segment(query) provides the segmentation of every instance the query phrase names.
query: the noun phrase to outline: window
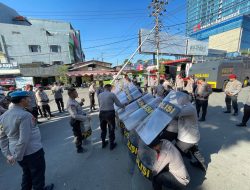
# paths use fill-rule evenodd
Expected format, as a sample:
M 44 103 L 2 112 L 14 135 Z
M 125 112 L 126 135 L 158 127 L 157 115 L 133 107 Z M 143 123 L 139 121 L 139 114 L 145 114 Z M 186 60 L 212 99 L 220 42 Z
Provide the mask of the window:
M 29 45 L 29 48 L 30 52 L 41 52 L 41 47 L 38 45 Z
M 57 45 L 51 45 L 50 48 L 50 52 L 55 52 L 56 53 L 61 52 L 61 47 Z

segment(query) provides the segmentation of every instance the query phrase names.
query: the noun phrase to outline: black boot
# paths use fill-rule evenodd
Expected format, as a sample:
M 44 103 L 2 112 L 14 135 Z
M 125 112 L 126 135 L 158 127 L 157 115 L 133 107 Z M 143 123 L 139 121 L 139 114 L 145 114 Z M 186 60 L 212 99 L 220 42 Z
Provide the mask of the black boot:
M 84 149 L 80 146 L 78 147 L 77 148 L 77 153 L 83 153 L 84 151 Z
M 205 159 L 204 158 L 200 152 L 197 145 L 193 146 L 195 147 L 192 147 L 190 151 L 192 152 L 192 154 L 197 161 L 195 162 L 191 162 L 192 165 L 197 166 L 201 169 L 206 172 L 207 168 L 205 163 Z
M 104 141 L 102 141 L 102 148 L 104 148 L 108 145 L 108 141 L 106 140 Z
M 45 186 L 44 190 L 53 190 L 54 186 L 54 184 L 50 184 L 50 185 Z
M 113 150 L 117 145 L 117 143 L 114 143 L 114 142 L 110 144 L 110 150 Z

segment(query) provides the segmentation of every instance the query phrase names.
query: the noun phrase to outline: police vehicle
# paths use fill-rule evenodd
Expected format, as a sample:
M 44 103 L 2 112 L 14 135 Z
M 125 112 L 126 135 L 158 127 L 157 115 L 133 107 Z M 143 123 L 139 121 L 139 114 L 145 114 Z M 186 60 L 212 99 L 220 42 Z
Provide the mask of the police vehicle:
M 214 89 L 224 90 L 225 87 L 228 81 L 228 76 L 231 74 L 236 74 L 237 76 L 237 80 L 238 80 L 243 84 L 244 84 L 247 77 L 250 77 L 250 58 L 246 57 L 238 57 L 234 58 L 229 58 L 218 60 L 206 60 L 205 62 L 201 63 L 194 64 L 190 69 L 189 72 L 189 76 L 194 74 L 196 78 L 205 78 L 208 84 Z

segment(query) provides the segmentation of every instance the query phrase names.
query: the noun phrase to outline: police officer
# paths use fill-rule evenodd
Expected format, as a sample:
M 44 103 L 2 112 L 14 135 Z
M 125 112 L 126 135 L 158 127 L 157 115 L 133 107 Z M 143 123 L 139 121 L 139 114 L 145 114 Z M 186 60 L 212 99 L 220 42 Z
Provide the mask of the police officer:
M 63 90 L 61 86 L 59 86 L 57 82 L 55 82 L 53 88 L 52 87 L 52 92 L 54 95 L 55 101 L 57 105 L 58 109 L 61 114 L 62 110 L 64 112 L 65 110 L 64 109 L 63 94 Z
M 225 99 L 227 110 L 223 112 L 226 113 L 231 113 L 231 101 L 234 110 L 234 114 L 232 115 L 237 116 L 238 114 L 238 108 L 237 99 L 238 95 L 241 90 L 242 86 L 241 82 L 237 80 L 237 76 L 235 74 L 231 74 L 230 76 L 229 74 L 229 81 L 226 86 L 225 89 L 226 98 Z
M 51 119 L 50 118 L 55 116 L 51 114 L 51 112 L 49 104 L 49 99 L 47 95 L 44 91 L 43 87 L 40 86 L 37 92 L 36 91 L 36 96 L 38 104 L 42 109 L 44 118 L 45 117 L 47 117 L 47 113 L 49 114 L 47 119 Z
M 90 87 L 89 86 L 89 91 L 90 105 L 90 111 L 93 112 L 91 111 L 96 110 L 95 105 L 95 97 L 96 87 L 96 83 L 94 82 L 93 81 Z
M 36 119 L 32 115 L 32 114 L 25 110 L 29 105 L 30 98 L 28 92 L 24 91 L 17 91 L 10 94 L 13 106 L 0 117 L 0 147 L 4 155 L 7 159 L 8 163 L 13 164 L 17 161 L 21 167 L 23 171 L 22 182 L 22 190 L 29 190 L 33 188 L 35 190 L 52 190 L 54 186 L 53 184 L 45 187 L 45 162 L 44 153 L 41 141 L 41 137 L 39 129 L 36 124 Z
M 160 80 L 159 85 L 155 87 L 155 93 L 156 97 L 164 98 L 165 96 L 165 92 L 166 92 L 163 85 L 164 81 L 165 80 Z
M 108 142 L 104 139 L 106 139 L 107 129 L 107 123 L 108 125 L 109 130 L 110 150 L 113 150 L 116 146 L 117 144 L 113 141 L 115 141 L 115 115 L 114 104 L 119 107 L 121 108 L 125 108 L 124 107 L 118 99 L 115 94 L 111 92 L 112 88 L 113 87 L 109 84 L 108 84 L 104 86 L 104 92 L 100 94 L 99 95 L 98 97 L 100 105 L 100 115 L 99 113 L 100 124 L 101 130 L 102 148 L 105 148 Z
M 33 86 L 28 84 L 29 85 L 26 85 L 25 89 L 28 93 L 30 97 L 30 104 L 28 108 L 28 109 L 37 120 L 38 118 L 38 107 L 37 105 L 35 92 L 33 90 Z
M 239 127 L 246 127 L 247 125 L 247 123 L 250 118 L 250 92 L 248 92 L 248 97 L 246 102 L 244 106 L 244 114 L 242 120 L 242 122 L 236 125 Z
M 171 142 L 167 140 L 157 140 L 152 143 L 151 142 L 150 148 L 151 147 L 157 152 L 158 156 L 157 162 L 154 165 L 154 172 L 158 173 L 158 175 L 154 176 L 152 182 L 154 190 L 162 190 L 162 186 L 172 189 L 178 190 L 183 189 L 186 187 L 190 180 L 190 178 L 181 155 L 179 152 Z
M 208 99 L 212 91 L 211 87 L 206 83 L 205 78 L 200 78 L 197 82 L 197 86 L 195 92 L 196 106 L 198 118 L 200 114 L 200 110 L 202 107 L 202 115 L 199 121 L 205 121 L 207 111 L 208 103 Z
M 77 97 L 78 99 L 78 94 L 75 88 L 69 88 L 68 91 L 69 99 L 67 103 L 67 109 L 71 117 L 70 125 L 71 123 L 73 133 L 75 137 L 75 142 L 77 150 L 77 153 L 81 153 L 85 151 L 84 150 L 82 147 L 82 141 L 84 140 L 82 134 L 81 126 L 85 120 L 89 119 L 89 118 L 83 110 L 82 108 L 84 100 L 83 98 L 79 104 L 76 100 Z

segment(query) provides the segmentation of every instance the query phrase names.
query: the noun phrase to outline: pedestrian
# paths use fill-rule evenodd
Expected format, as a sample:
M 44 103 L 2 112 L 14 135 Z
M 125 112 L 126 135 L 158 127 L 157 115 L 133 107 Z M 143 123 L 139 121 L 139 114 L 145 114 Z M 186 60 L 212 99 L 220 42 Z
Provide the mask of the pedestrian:
M 38 91 L 36 93 L 36 97 L 38 104 L 42 109 L 43 115 L 45 117 L 47 117 L 47 119 L 51 119 L 49 118 L 53 117 L 55 116 L 51 114 L 51 110 L 49 104 L 49 99 L 47 95 L 44 91 L 43 87 L 41 85 L 38 89 Z
M 95 97 L 96 87 L 96 83 L 94 82 L 93 81 L 90 87 L 89 86 L 89 91 L 90 105 L 90 111 L 93 112 L 91 111 L 96 110 L 95 105 Z
M 99 86 L 96 91 L 97 97 L 98 97 L 100 93 L 104 92 L 104 86 L 103 88 L 104 84 L 103 81 L 99 81 Z
M 199 167 L 204 171 L 206 171 L 205 159 L 204 158 L 200 152 L 198 148 L 198 143 L 200 139 L 200 134 L 198 126 L 198 120 L 197 113 L 196 109 L 192 103 L 190 102 L 188 94 L 184 94 L 178 98 L 177 99 L 178 104 L 182 107 L 181 111 L 178 115 L 178 134 L 176 143 L 176 147 L 185 155 L 190 156 L 188 155 L 194 156 L 197 161 L 195 162 L 190 162 L 194 165 Z
M 124 106 L 118 99 L 115 94 L 111 92 L 112 88 L 113 87 L 109 84 L 108 84 L 104 86 L 104 92 L 100 94 L 99 95 L 98 97 L 100 105 L 100 111 L 99 115 L 101 131 L 102 147 L 103 148 L 105 148 L 108 143 L 106 140 L 107 129 L 107 125 L 108 123 L 109 132 L 110 150 L 113 150 L 116 146 L 117 145 L 115 142 L 115 123 L 116 123 L 115 119 L 115 115 L 114 104 L 119 107 L 122 108 L 124 108 Z
M 148 78 L 147 80 L 148 76 L 145 76 L 144 79 L 144 83 L 143 81 L 144 87 L 144 92 L 147 93 L 148 93 Z
M 84 99 L 82 99 L 80 103 L 76 101 L 76 98 L 78 98 L 78 94 L 75 88 L 74 89 L 73 87 L 68 89 L 68 93 L 69 99 L 67 103 L 67 109 L 71 117 L 70 124 L 72 126 L 72 130 L 75 137 L 75 143 L 77 151 L 77 153 L 81 153 L 85 151 L 84 150 L 82 146 L 82 142 L 84 139 L 82 135 L 82 131 L 81 126 L 85 120 L 89 119 L 89 118 L 82 108 L 84 101 Z
M 171 80 L 170 79 L 170 78 L 167 74 L 166 79 L 163 84 L 163 86 L 165 90 L 165 91 L 169 91 L 173 89 L 173 85 Z
M 247 76 L 244 80 L 243 87 L 245 87 L 249 86 L 250 82 L 249 84 L 249 77 Z
M 241 90 L 242 86 L 241 82 L 237 80 L 237 76 L 234 74 L 230 74 L 229 77 L 229 81 L 226 86 L 224 92 L 225 90 L 226 97 L 225 99 L 227 110 L 223 112 L 226 113 L 231 113 L 231 104 L 232 104 L 234 111 L 233 115 L 236 116 L 238 115 L 238 106 L 237 99 L 238 95 Z
M 0 115 L 1 115 L 5 112 L 7 111 L 8 107 L 8 105 L 6 105 L 7 101 L 7 100 L 4 94 L 3 88 L 0 86 Z
M 35 190 L 52 190 L 54 186 L 53 184 L 45 187 L 45 163 L 44 152 L 41 141 L 41 137 L 39 129 L 36 124 L 36 119 L 32 116 L 33 115 L 24 109 L 29 106 L 30 97 L 29 99 L 29 93 L 25 91 L 17 91 L 10 94 L 11 98 L 11 101 L 14 105 L 0 117 L 0 147 L 2 152 L 7 159 L 8 163 L 12 165 L 16 162 L 20 165 L 23 171 L 21 189 L 24 190 L 31 190 L 32 188 Z
M 55 82 L 53 87 L 52 88 L 52 92 L 54 95 L 55 101 L 57 105 L 59 112 L 61 113 L 65 111 L 64 109 L 63 94 L 63 88 L 60 86 L 59 86 L 57 82 Z
M 184 87 L 184 82 L 183 78 L 181 74 L 179 74 L 176 76 L 175 85 L 175 89 L 178 91 L 182 91 Z
M 185 80 L 186 84 L 183 89 L 185 91 L 187 91 L 191 99 L 191 103 L 194 99 L 194 83 L 195 83 L 193 78 L 191 77 L 187 77 Z
M 211 95 L 212 91 L 211 87 L 209 86 L 205 80 L 205 78 L 200 78 L 197 82 L 197 86 L 195 92 L 196 108 L 198 117 L 199 119 L 200 111 L 201 107 L 202 109 L 202 115 L 199 121 L 205 121 L 207 112 L 208 102 L 209 96 Z
M 33 90 L 33 85 L 27 84 L 25 88 L 25 91 L 27 91 L 29 95 L 30 99 L 30 104 L 28 108 L 27 108 L 34 117 L 38 122 L 38 108 L 36 98 L 35 92 Z
M 239 124 L 236 125 L 239 127 L 246 127 L 247 125 L 247 123 L 250 117 L 250 92 L 248 92 L 248 96 L 246 102 L 244 106 L 244 114 L 242 120 L 243 121 Z
M 161 79 L 158 86 L 155 87 L 155 92 L 154 92 L 156 96 L 157 97 L 164 98 L 165 96 L 165 92 L 166 92 L 163 85 L 164 81 L 165 80 Z
M 182 157 L 180 153 L 176 148 L 170 141 L 166 140 L 159 140 L 153 143 L 149 146 L 151 147 L 157 152 L 158 158 L 154 165 L 154 173 L 158 173 L 155 177 L 154 175 L 152 182 L 154 190 L 162 190 L 164 186 L 165 187 L 176 190 L 184 189 L 188 184 L 190 180 L 190 178 Z

